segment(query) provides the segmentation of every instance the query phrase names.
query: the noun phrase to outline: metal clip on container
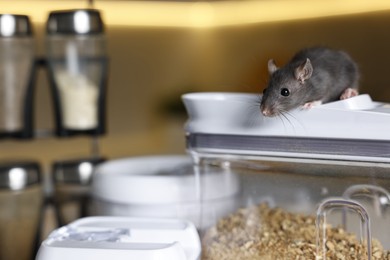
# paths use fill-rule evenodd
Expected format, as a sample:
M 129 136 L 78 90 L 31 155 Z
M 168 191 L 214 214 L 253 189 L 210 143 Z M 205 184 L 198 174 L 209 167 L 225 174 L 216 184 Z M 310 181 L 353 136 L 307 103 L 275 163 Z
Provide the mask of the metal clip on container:
M 85 10 L 75 10 L 55 11 L 50 13 L 47 23 L 47 61 L 54 103 L 56 119 L 56 135 L 64 137 L 81 134 L 92 135 L 100 135 L 105 133 L 105 92 L 107 77 L 107 66 L 108 60 L 106 54 L 106 42 L 104 34 L 104 28 L 100 13 L 96 10 L 87 9 Z
M 33 84 L 35 77 L 34 47 L 33 42 L 31 25 L 28 16 L 22 15 L 0 14 L 0 138 L 31 138 L 33 126 L 32 118 L 33 110 Z
M 41 218 L 43 199 L 43 193 L 41 183 L 41 173 L 39 164 L 35 162 L 25 161 L 23 162 L 4 162 L 0 163 L 0 252 L 0 259 L 8 259 L 29 260 L 33 257 L 35 248 L 39 239 L 39 233 L 41 222 Z

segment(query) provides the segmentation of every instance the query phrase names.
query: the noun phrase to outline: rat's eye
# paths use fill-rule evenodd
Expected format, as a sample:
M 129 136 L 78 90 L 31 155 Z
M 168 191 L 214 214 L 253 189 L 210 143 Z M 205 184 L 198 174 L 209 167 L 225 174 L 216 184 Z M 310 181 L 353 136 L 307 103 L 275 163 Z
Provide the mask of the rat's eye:
M 263 94 L 265 94 L 267 89 L 266 87 L 263 91 Z
M 281 89 L 281 95 L 286 97 L 290 95 L 290 91 L 286 88 L 282 88 L 284 89 Z

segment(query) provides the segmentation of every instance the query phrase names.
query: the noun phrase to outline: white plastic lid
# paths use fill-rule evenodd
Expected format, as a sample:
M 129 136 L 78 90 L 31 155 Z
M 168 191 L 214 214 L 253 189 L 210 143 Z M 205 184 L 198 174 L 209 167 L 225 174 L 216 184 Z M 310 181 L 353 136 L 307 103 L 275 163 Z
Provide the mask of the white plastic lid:
M 151 259 L 168 260 L 195 260 L 200 258 L 201 249 L 199 236 L 194 226 L 191 222 L 174 219 L 148 219 L 117 217 L 88 217 L 76 221 L 68 225 L 53 231 L 49 236 L 42 244 L 35 260 L 109 260 L 113 259 L 118 260 L 122 260 L 140 259 L 147 260 Z
M 376 107 L 377 105 L 372 101 L 371 97 L 367 94 L 362 94 L 351 98 L 350 98 L 343 100 L 336 101 L 328 103 L 322 105 L 322 108 L 347 109 L 352 110 L 363 110 L 372 109 Z
M 373 101 L 368 94 L 359 95 L 348 99 L 331 102 L 316 106 L 310 109 L 304 109 L 298 108 L 290 111 L 279 117 L 264 117 L 260 112 L 259 106 L 262 96 L 257 94 L 237 93 L 199 92 L 197 93 L 189 93 L 182 96 L 189 118 L 186 127 L 186 131 L 191 134 L 208 134 L 254 136 L 292 137 L 315 138 L 349 139 L 372 140 L 390 140 L 390 111 L 389 104 Z
M 239 192 L 239 184 L 238 177 L 233 173 L 227 170 L 217 167 L 208 170 L 207 174 L 202 175 L 202 179 L 195 173 L 191 157 L 184 155 L 166 155 L 162 156 L 156 156 L 138 157 L 114 160 L 103 163 L 97 167 L 92 180 L 92 193 L 94 197 L 113 202 L 129 204 L 163 204 L 192 202 L 226 198 L 235 195 Z

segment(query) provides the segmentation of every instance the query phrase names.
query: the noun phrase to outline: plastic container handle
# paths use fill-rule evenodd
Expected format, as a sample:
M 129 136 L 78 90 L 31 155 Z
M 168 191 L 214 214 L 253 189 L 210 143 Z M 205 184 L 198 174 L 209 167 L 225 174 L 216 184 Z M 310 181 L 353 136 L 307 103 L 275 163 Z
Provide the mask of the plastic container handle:
M 326 217 L 328 212 L 337 209 L 343 210 L 348 209 L 355 212 L 360 216 L 361 222 L 361 228 L 360 241 L 362 244 L 366 244 L 367 260 L 371 260 L 372 253 L 371 246 L 372 242 L 371 237 L 371 231 L 369 215 L 365 209 L 362 205 L 355 201 L 342 198 L 331 198 L 322 202 L 319 206 L 317 210 L 316 227 L 316 248 L 317 250 L 316 259 L 326 260 L 326 240 L 327 242 L 326 233 Z

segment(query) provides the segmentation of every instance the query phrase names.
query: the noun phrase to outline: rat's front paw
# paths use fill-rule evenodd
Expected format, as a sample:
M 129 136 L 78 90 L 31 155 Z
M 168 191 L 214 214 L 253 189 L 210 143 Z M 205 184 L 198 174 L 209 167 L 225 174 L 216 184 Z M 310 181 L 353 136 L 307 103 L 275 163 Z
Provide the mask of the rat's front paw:
M 341 94 L 340 99 L 341 100 L 347 99 L 358 95 L 359 94 L 357 90 L 352 88 L 348 88 Z
M 310 109 L 315 106 L 321 105 L 322 103 L 322 101 L 320 100 L 316 101 L 314 101 L 306 103 L 302 106 L 300 107 L 303 109 Z

